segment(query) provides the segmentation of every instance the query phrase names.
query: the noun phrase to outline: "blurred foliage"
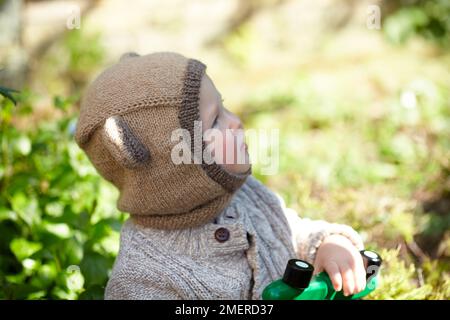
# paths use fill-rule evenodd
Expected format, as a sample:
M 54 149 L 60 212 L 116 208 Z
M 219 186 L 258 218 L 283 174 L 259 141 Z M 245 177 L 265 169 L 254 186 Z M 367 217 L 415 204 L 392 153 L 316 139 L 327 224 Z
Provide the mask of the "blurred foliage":
M 63 34 L 60 39 L 50 46 L 39 60 L 39 64 L 33 66 L 30 75 L 30 83 L 34 85 L 34 88 L 45 90 L 50 97 L 54 95 L 75 96 L 80 95 L 83 87 L 89 80 L 92 75 L 99 69 L 103 67 L 106 53 L 106 50 L 101 42 L 101 35 L 97 32 L 89 32 L 85 29 L 73 29 Z
M 0 95 L 5 96 L 3 97 L 7 98 L 15 104 L 16 104 L 16 101 L 14 97 L 13 98 L 13 94 L 17 92 L 16 90 L 3 87 L 0 87 Z
M 263 87 L 242 107 L 241 115 L 250 128 L 280 128 L 280 135 L 284 138 L 280 141 L 281 167 L 282 172 L 300 173 L 308 178 L 319 178 L 319 183 L 328 187 L 358 187 L 372 183 L 382 183 L 401 178 L 403 184 L 416 187 L 424 181 L 424 174 L 440 173 L 444 162 L 448 158 L 450 127 L 450 110 L 448 106 L 448 89 L 425 79 L 416 79 L 400 92 L 396 100 L 392 99 L 385 101 L 385 109 L 373 116 L 371 108 L 361 108 L 361 103 L 370 103 L 370 101 L 361 102 L 356 99 L 348 99 L 345 95 L 333 97 L 324 97 L 314 85 L 313 79 L 304 74 L 269 88 Z
M 412 263 L 406 264 L 404 260 L 399 259 L 399 249 L 383 249 L 378 253 L 383 257 L 384 261 L 380 274 L 380 282 L 379 286 L 367 299 L 399 299 L 403 300 L 420 299 L 436 299 L 445 300 L 450 298 L 450 276 L 447 270 L 443 270 L 442 264 L 438 264 L 436 260 L 427 260 L 422 267 L 417 267 Z
M 274 189 L 279 191 L 288 204 L 304 217 L 333 221 L 350 225 L 360 232 L 367 246 L 380 252 L 385 262 L 382 274 L 382 286 L 369 298 L 380 299 L 449 299 L 450 267 L 450 111 L 449 104 L 450 94 L 447 87 L 424 78 L 414 80 L 402 90 L 397 98 L 385 100 L 385 110 L 373 114 L 373 109 L 360 107 L 371 103 L 353 99 L 324 96 L 315 88 L 311 77 L 304 74 L 258 90 L 243 106 L 241 114 L 247 127 L 258 129 L 280 129 L 280 174 L 268 176 L 260 174 L 263 164 L 256 162 L 254 171 L 256 176 Z M 426 208 L 421 197 L 414 197 L 415 193 L 432 194 L 435 200 L 442 207 Z M 430 252 L 409 252 L 418 246 L 428 248 Z M 251 158 L 255 160 L 261 150 L 253 150 L 250 144 Z M 435 248 L 430 248 L 429 238 L 436 239 Z M 270 148 L 262 143 L 258 148 Z M 400 247 L 404 250 L 390 249 Z
M 26 118 L 32 111 L 32 107 L 29 94 L 24 93 L 19 96 L 19 106 L 15 107 L 11 101 L 4 99 L 0 101 L 0 143 L 1 147 L 0 182 L 0 299 L 34 299 L 41 298 L 64 299 L 102 298 L 105 283 L 118 249 L 119 230 L 124 217 L 114 206 L 118 191 L 99 177 L 85 156 L 73 140 L 76 119 L 68 115 L 67 108 L 71 103 L 71 99 L 55 98 L 54 108 L 64 112 L 64 116 L 57 120 L 39 122 L 36 127 L 30 125 L 29 129 L 17 130 L 13 120 L 22 117 Z
M 418 35 L 423 37 L 440 45 L 448 48 L 450 45 L 450 2 L 447 0 L 416 0 L 409 1 L 401 6 L 393 13 L 388 16 L 384 22 L 383 29 L 389 39 L 395 43 L 401 44 L 414 35 Z
M 311 68 L 303 66 L 275 77 L 256 87 L 237 110 L 248 129 L 279 129 L 279 173 L 269 176 L 261 174 L 264 164 L 255 162 L 255 175 L 284 198 L 287 204 L 305 217 L 349 224 L 361 233 L 367 246 L 381 252 L 385 261 L 382 276 L 383 286 L 369 298 L 380 299 L 449 299 L 450 253 L 450 76 L 448 72 L 448 55 L 423 57 L 400 46 L 382 56 L 377 56 L 375 64 L 370 56 L 358 56 L 358 69 L 363 70 L 364 76 L 352 69 L 351 57 L 342 67 L 342 56 L 336 57 L 336 61 L 322 69 L 319 63 L 330 63 L 321 56 L 318 64 Z M 444 34 L 432 32 L 429 24 L 434 14 L 440 15 L 442 23 L 448 23 L 448 4 L 431 0 L 428 4 L 416 2 L 416 7 L 402 7 L 386 18 L 383 28 L 389 38 L 399 44 L 404 44 L 411 36 L 420 35 L 432 40 L 431 49 L 436 44 L 445 48 L 449 39 L 449 28 L 444 26 Z M 228 52 L 242 65 L 249 64 L 256 52 L 257 40 L 249 23 L 226 42 Z M 263 139 L 258 145 L 249 145 L 252 160 L 270 152 L 270 144 Z M 421 66 L 421 59 L 429 59 L 429 68 Z M 433 68 L 444 70 L 441 74 L 428 72 Z
M 18 100 L 16 108 L 10 99 L 1 99 L 0 104 L 0 159 L 0 298 L 13 299 L 35 299 L 39 298 L 62 299 L 101 299 L 106 281 L 117 251 L 120 227 L 125 215 L 117 211 L 114 205 L 119 192 L 108 183 L 101 179 L 73 139 L 76 121 L 73 110 L 79 99 L 81 87 L 96 68 L 100 66 L 104 57 L 104 50 L 99 41 L 99 34 L 84 34 L 78 29 L 66 33 L 60 42 L 54 45 L 48 57 L 43 60 L 42 66 L 51 76 L 39 73 L 40 83 L 47 84 L 57 83 L 56 91 L 72 93 L 66 97 L 59 95 L 53 96 L 53 118 L 34 122 L 34 105 L 41 97 L 26 90 L 14 95 Z M 68 89 L 60 87 L 67 83 Z M 19 128 L 17 124 L 24 121 Z
M 66 66 L 63 76 L 67 79 L 71 80 L 74 86 L 74 90 L 79 90 L 81 86 L 85 83 L 89 77 L 101 64 L 105 56 L 105 50 L 100 43 L 100 39 L 101 37 L 99 33 L 85 34 L 79 29 L 75 29 L 68 33 L 64 39 L 62 44 L 65 52 L 67 61 L 64 62 Z

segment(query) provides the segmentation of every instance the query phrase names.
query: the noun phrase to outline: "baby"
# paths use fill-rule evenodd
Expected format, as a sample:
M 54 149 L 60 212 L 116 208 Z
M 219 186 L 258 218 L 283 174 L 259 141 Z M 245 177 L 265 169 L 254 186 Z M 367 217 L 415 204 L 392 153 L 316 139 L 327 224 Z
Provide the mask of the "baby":
M 316 272 L 327 271 L 336 290 L 343 290 L 346 295 L 354 294 L 364 289 L 366 282 L 364 266 L 359 250 L 363 249 L 362 239 L 351 227 L 319 220 L 301 219 L 293 209 L 286 208 L 282 199 L 251 175 L 252 171 L 240 119 L 224 107 L 220 94 L 207 74 L 205 63 L 170 52 L 159 52 L 142 56 L 132 53 L 124 54 L 118 63 L 105 70 L 88 88 L 83 98 L 75 138 L 101 176 L 117 187 L 120 192 L 117 208 L 131 215 L 121 229 L 120 248 L 105 290 L 105 299 L 261 299 L 262 290 L 271 282 L 282 277 L 288 260 L 294 258 L 306 260 L 314 265 Z M 181 155 L 189 155 L 189 161 L 179 161 Z M 199 143 L 196 131 L 201 126 Z

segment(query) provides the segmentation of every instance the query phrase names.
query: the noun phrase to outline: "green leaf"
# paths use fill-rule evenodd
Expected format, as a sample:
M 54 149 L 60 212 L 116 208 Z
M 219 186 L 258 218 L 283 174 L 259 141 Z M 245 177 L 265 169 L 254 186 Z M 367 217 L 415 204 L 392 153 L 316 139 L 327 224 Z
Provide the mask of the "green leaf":
M 79 297 L 80 300 L 103 300 L 104 298 L 104 289 L 102 286 L 98 285 L 92 285 L 88 287 Z
M 29 241 L 23 238 L 13 239 L 10 245 L 10 248 L 19 261 L 23 261 L 24 259 L 28 258 L 34 254 L 35 253 L 42 249 L 42 244 L 38 242 L 35 242 Z
M 67 224 L 63 223 L 52 223 L 45 221 L 44 221 L 42 225 L 45 230 L 50 233 L 62 239 L 66 239 L 71 237 L 72 236 L 72 232 Z
M 79 267 L 74 265 L 72 265 L 67 268 L 66 281 L 66 285 L 69 290 L 77 292 L 82 290 L 84 285 L 84 278 Z
M 32 284 L 37 287 L 40 288 L 46 288 L 52 285 L 54 282 L 58 274 L 57 269 L 55 262 L 51 261 L 47 263 L 40 266 L 37 273 L 32 279 Z
M 66 265 L 79 265 L 81 262 L 83 258 L 83 249 L 82 245 L 80 241 L 76 240 L 76 236 L 66 240 L 63 245 L 65 255 L 64 255 L 63 259 L 63 263 Z
M 14 141 L 14 147 L 17 152 L 22 155 L 25 156 L 29 154 L 31 150 L 31 141 L 27 136 L 22 134 L 18 139 Z
M 102 284 L 106 282 L 108 278 L 108 271 L 111 266 L 109 259 L 99 254 L 94 252 L 90 252 L 84 256 L 84 258 L 80 266 L 84 277 L 87 283 L 92 284 Z
M 60 202 L 50 202 L 45 205 L 45 213 L 50 216 L 55 217 L 61 217 L 63 214 L 64 208 L 64 204 L 63 204 Z
M 0 207 L 0 222 L 4 220 L 10 220 L 15 221 L 17 220 L 17 216 L 16 212 L 13 211 L 3 207 Z
M 12 94 L 13 93 L 17 93 L 18 91 L 16 90 L 3 87 L 0 86 L 0 95 L 2 95 L 10 100 L 16 105 L 17 103 L 15 99 Z
M 39 224 L 41 220 L 40 215 L 37 199 L 33 197 L 29 198 L 22 192 L 17 192 L 19 193 L 15 193 L 11 200 L 11 204 L 13 209 L 23 221 L 24 221 L 30 226 Z

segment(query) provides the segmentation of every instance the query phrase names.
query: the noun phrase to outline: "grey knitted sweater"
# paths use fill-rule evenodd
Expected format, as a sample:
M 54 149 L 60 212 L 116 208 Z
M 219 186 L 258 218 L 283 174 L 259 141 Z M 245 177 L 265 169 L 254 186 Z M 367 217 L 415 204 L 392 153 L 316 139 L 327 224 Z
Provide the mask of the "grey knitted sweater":
M 120 249 L 105 291 L 105 299 L 261 299 L 262 290 L 272 281 L 282 277 L 287 261 L 292 258 L 300 258 L 313 263 L 318 248 L 325 237 L 331 234 L 341 234 L 349 238 L 359 250 L 363 249 L 363 243 L 357 232 L 348 226 L 324 221 L 301 218 L 292 209 L 286 208 L 281 198 L 271 191 L 253 176 L 249 176 L 244 184 L 236 192 L 227 207 L 212 221 L 199 227 L 176 230 L 163 230 L 148 228 L 136 224 L 131 220 L 127 220 L 121 230 Z M 221 232 L 218 237 L 217 230 L 221 228 Z

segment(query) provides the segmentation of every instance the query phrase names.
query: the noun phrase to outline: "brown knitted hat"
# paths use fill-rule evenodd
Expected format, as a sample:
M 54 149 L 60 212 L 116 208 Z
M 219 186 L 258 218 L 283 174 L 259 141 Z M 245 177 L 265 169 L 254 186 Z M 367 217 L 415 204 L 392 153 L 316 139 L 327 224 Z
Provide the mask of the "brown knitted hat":
M 244 174 L 238 175 L 230 173 L 217 163 L 185 164 L 174 164 L 171 158 L 171 150 L 176 143 L 171 142 L 172 131 L 183 127 L 190 132 L 192 153 L 194 149 L 194 121 L 200 121 L 199 104 L 199 94 L 200 86 L 206 67 L 202 62 L 171 52 L 159 52 L 142 56 L 132 53 L 123 55 L 119 62 L 101 73 L 88 88 L 83 98 L 75 135 L 76 142 L 84 151 L 99 173 L 119 189 L 120 195 L 117 204 L 119 210 L 130 213 L 132 218 L 138 223 L 148 227 L 163 229 L 176 229 L 198 226 L 212 220 L 226 207 L 235 191 L 242 185 L 251 173 L 251 168 Z M 206 149 L 203 141 L 202 150 Z

